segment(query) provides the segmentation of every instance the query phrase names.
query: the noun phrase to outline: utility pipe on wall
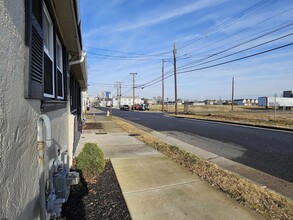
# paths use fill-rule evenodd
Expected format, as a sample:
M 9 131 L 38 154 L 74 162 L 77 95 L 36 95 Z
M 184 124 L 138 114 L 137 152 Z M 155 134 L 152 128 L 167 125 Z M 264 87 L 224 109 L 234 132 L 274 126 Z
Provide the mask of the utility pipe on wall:
M 45 115 L 40 115 L 38 122 L 38 141 L 42 141 L 44 142 L 46 147 L 51 147 L 52 145 L 51 125 L 51 123 L 49 117 Z M 45 128 L 45 140 L 44 137 L 44 133 L 43 128 Z
M 69 62 L 69 66 L 70 66 L 81 63 L 84 61 L 86 54 L 83 50 L 81 56 L 82 57 L 78 60 L 72 61 Z
M 39 178 L 40 199 L 41 209 L 40 218 L 42 219 L 46 219 L 47 215 L 46 207 L 45 188 L 44 169 L 45 165 L 44 156 L 44 148 L 46 147 L 50 148 L 52 146 L 51 125 L 50 119 L 45 115 L 40 115 L 37 125 L 38 127 L 37 152 L 38 151 Z M 45 137 L 44 139 L 44 134 L 45 133 Z M 45 128 L 45 132 L 44 132 L 44 128 Z

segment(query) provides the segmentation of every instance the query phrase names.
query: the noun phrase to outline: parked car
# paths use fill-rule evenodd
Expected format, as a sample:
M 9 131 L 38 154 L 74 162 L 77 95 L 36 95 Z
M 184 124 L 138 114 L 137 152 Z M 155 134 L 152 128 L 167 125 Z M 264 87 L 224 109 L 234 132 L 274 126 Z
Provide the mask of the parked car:
M 122 105 L 121 107 L 120 105 L 120 110 L 129 111 L 129 105 Z
M 134 105 L 134 110 L 142 110 L 142 109 L 141 105 L 137 104 Z M 131 108 L 133 111 L 133 106 Z

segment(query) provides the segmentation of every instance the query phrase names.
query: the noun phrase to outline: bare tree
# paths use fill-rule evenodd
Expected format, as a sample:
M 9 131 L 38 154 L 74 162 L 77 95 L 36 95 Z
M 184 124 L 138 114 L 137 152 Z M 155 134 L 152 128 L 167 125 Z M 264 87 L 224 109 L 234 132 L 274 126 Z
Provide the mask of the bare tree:
M 162 97 L 160 96 L 156 96 L 158 97 L 153 97 L 153 98 L 157 103 L 158 104 L 162 104 Z

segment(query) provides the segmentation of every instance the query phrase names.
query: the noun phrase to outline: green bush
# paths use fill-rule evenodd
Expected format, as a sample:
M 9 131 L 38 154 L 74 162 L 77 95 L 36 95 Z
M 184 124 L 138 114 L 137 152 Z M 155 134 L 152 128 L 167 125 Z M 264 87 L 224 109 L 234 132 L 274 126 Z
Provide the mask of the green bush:
M 103 152 L 98 146 L 97 144 L 93 143 L 86 143 L 83 149 L 76 159 L 76 167 L 81 170 L 85 178 L 94 178 L 99 175 L 98 174 L 102 173 L 105 167 L 104 153 Z

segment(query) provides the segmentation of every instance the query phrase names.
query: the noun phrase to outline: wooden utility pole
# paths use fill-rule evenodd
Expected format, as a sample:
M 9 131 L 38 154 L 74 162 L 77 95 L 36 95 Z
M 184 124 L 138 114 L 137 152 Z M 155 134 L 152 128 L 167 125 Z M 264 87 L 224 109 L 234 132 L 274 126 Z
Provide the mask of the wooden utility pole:
M 162 112 L 164 112 L 164 59 L 162 59 Z
M 134 110 L 135 98 L 135 75 L 137 75 L 137 73 L 131 73 L 129 74 L 133 75 L 133 104 L 132 108 L 133 106 L 133 112 L 135 109 Z
M 119 93 L 119 88 L 118 83 L 117 81 L 114 85 L 114 86 L 117 90 L 117 97 L 116 95 L 117 99 L 117 107 L 120 108 L 119 103 L 118 99 L 119 101 L 118 97 Z
M 234 108 L 234 77 L 232 77 L 232 102 L 231 105 L 232 103 L 231 107 L 232 112 Z
M 174 41 L 174 48 L 173 52 L 174 58 L 174 76 L 175 92 L 175 115 L 179 114 L 178 113 L 177 102 L 177 84 L 176 69 L 176 45 Z
M 124 82 L 117 81 L 115 85 L 115 87 L 117 90 L 117 98 L 118 106 L 120 109 L 121 101 L 121 84 Z
M 121 84 L 124 82 L 119 82 L 119 108 L 121 104 Z

